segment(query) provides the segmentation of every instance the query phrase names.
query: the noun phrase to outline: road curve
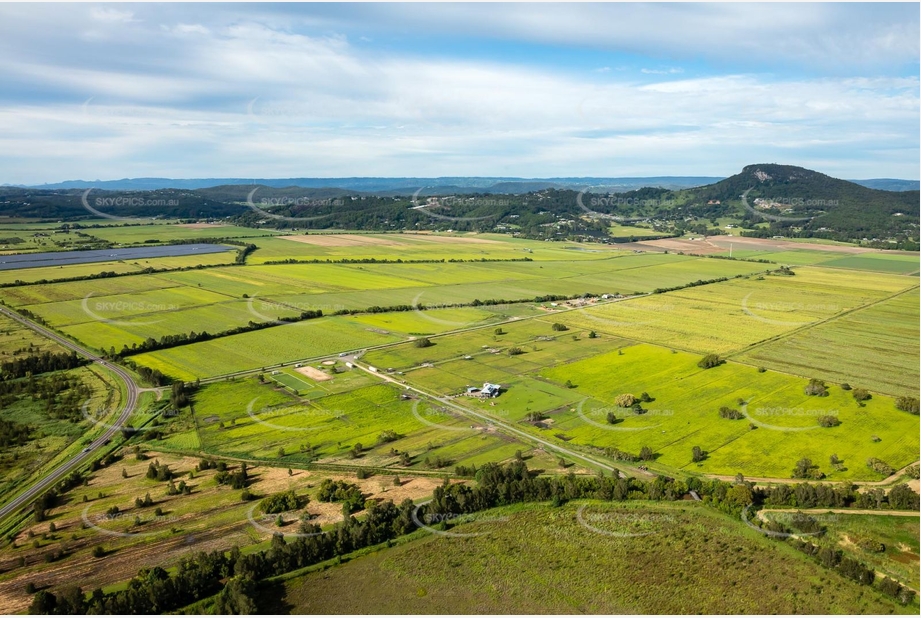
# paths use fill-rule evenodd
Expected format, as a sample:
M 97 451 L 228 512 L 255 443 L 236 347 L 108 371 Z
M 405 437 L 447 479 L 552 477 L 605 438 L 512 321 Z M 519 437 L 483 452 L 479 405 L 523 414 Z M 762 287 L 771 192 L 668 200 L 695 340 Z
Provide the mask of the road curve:
M 65 462 L 20 494 L 0 507 L 0 520 L 32 501 L 67 475 L 85 461 L 93 456 L 93 452 L 102 446 L 118 432 L 134 411 L 140 390 L 131 375 L 121 367 L 94 354 L 86 349 L 46 328 L 1 306 L 0 313 L 88 359 L 112 371 L 125 382 L 127 396 L 124 407 L 115 422 L 107 427 L 104 433 L 93 441 L 85 452 L 81 452 Z

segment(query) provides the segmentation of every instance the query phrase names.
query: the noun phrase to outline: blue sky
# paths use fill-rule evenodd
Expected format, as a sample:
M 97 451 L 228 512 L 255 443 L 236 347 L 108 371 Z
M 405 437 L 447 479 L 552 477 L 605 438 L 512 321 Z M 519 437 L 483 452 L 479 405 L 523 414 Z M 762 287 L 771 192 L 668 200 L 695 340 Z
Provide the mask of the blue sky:
M 844 178 L 919 177 L 919 4 L 104 4 L 4 4 L 0 12 L 0 184 L 143 177 L 515 176 L 526 177 L 581 176 L 732 175 L 747 164 L 770 162 L 800 165 Z

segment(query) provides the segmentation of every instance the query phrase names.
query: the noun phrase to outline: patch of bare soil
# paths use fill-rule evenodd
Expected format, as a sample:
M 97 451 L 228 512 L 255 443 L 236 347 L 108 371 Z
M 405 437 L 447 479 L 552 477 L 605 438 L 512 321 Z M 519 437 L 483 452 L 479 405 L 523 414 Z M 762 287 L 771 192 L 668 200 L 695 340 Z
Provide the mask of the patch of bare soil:
M 296 368 L 295 371 L 303 375 L 316 381 L 322 381 L 331 380 L 332 376 L 317 368 L 309 366 L 303 366 L 305 367 Z

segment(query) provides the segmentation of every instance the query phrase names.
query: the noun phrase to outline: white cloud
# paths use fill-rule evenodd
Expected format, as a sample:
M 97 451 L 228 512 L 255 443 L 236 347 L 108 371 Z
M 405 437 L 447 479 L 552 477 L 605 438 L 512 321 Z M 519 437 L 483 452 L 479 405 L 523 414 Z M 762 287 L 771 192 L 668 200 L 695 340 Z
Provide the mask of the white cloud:
M 589 65 L 580 70 L 476 59 L 352 44 L 344 31 L 324 27 L 307 35 L 282 14 L 214 16 L 141 5 L 130 15 L 104 15 L 111 25 L 100 30 L 100 17 L 70 23 L 46 12 L 50 24 L 34 42 L 18 33 L 31 18 L 15 9 L 0 7 L 20 28 L 0 24 L 0 48 L 18 52 L 0 54 L 0 77 L 8 87 L 0 97 L 0 154 L 1 182 L 39 182 L 81 177 L 176 176 L 520 175 L 525 176 L 695 174 L 732 174 L 747 163 L 769 161 L 800 163 L 842 176 L 917 176 L 919 113 L 918 77 L 860 76 L 771 75 L 749 71 L 684 77 L 686 69 L 654 56 L 644 59 L 645 69 Z M 513 8 L 425 7 L 410 23 L 451 23 L 460 30 L 479 17 L 484 31 L 560 42 L 582 27 L 585 42 L 641 48 L 684 32 L 668 49 L 742 38 L 758 31 L 759 50 L 784 43 L 783 27 L 798 32 L 830 15 L 828 8 L 809 6 L 796 15 L 774 8 L 642 6 L 616 10 L 621 20 L 599 19 L 616 11 L 597 7 L 537 7 L 512 25 Z M 896 29 L 869 24 L 880 35 L 860 52 L 870 58 L 885 48 L 893 59 L 904 56 L 905 42 Z M 830 49 L 842 43 L 825 38 L 785 53 L 807 53 L 810 44 Z M 714 36 L 687 37 L 702 22 Z M 648 19 L 658 19 L 656 35 L 638 25 Z M 406 7 L 386 7 L 391 20 L 399 20 Z M 678 13 L 690 20 L 680 27 L 671 19 Z M 335 20 L 313 16 L 313 23 Z

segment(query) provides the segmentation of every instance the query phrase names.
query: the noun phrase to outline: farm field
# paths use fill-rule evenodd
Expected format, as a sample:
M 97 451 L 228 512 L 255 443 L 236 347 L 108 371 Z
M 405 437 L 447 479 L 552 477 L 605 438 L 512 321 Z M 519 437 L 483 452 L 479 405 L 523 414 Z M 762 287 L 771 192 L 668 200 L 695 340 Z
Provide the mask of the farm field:
M 791 373 L 818 377 L 835 382 L 849 382 L 884 394 L 917 396 L 919 389 L 919 327 L 918 323 L 919 303 L 917 287 L 898 296 L 748 351 L 734 358 L 741 362 L 759 365 Z
M 480 465 L 485 462 L 511 459 L 517 450 L 528 451 L 528 446 L 481 427 L 471 428 L 471 421 L 433 408 L 424 401 L 401 399 L 399 390 L 392 386 L 372 383 L 351 382 L 347 391 L 332 393 L 326 389 L 334 382 L 357 373 L 353 371 L 337 375 L 332 381 L 316 382 L 317 394 L 309 400 L 300 401 L 252 378 L 206 386 L 196 398 L 195 412 L 202 451 L 223 456 L 271 461 L 274 465 L 337 464 L 350 466 L 392 469 L 399 472 L 435 471 L 439 469 L 424 462 L 438 458 L 449 463 L 442 467 L 452 471 L 455 465 Z M 404 463 L 393 450 L 410 453 L 411 463 Z M 364 451 L 356 458 L 352 453 L 356 444 L 362 445 Z M 395 432 L 389 439 L 380 439 L 385 432 Z
M 319 309 L 330 313 L 343 308 L 362 309 L 381 303 L 430 306 L 434 303 L 469 303 L 479 295 L 487 298 L 496 291 L 491 282 L 536 280 L 530 287 L 502 288 L 515 293 L 512 298 L 532 297 L 544 293 L 539 275 L 513 269 L 508 272 L 476 265 L 407 265 L 361 266 L 331 265 L 288 265 L 218 269 L 130 277 L 119 280 L 116 288 L 109 280 L 95 280 L 9 288 L 6 297 L 11 305 L 29 309 L 55 326 L 68 328 L 67 332 L 87 344 L 100 349 L 143 341 L 146 337 L 211 329 L 215 323 L 227 328 L 248 324 L 250 320 L 265 321 L 296 315 L 301 311 Z M 588 264 L 574 272 L 581 274 L 612 268 L 632 269 L 644 266 L 643 256 L 626 256 L 621 260 Z M 572 294 L 582 286 L 564 283 L 555 285 L 561 292 Z M 452 281 L 476 283 L 454 285 L 435 292 L 429 291 L 436 285 Z M 102 322 L 106 328 L 96 330 L 91 322 Z M 538 273 L 542 266 L 532 266 L 531 270 Z
M 459 373 L 474 374 L 469 379 L 480 383 L 489 379 L 482 365 L 487 364 L 489 368 L 531 370 L 554 364 L 574 360 L 630 343 L 608 335 L 589 338 L 587 329 L 576 329 L 560 332 L 552 330 L 555 322 L 566 322 L 576 312 L 567 312 L 558 316 L 546 315 L 533 319 L 517 321 L 501 325 L 501 334 L 490 328 L 432 338 L 432 347 L 416 348 L 411 343 L 370 351 L 363 356 L 362 360 L 374 366 L 407 371 L 429 362 L 441 370 L 449 360 Z M 426 367 L 412 371 L 413 381 L 425 385 Z M 508 349 L 519 346 L 524 354 L 508 357 Z
M 392 335 L 386 335 L 334 318 L 323 318 L 280 326 L 138 355 L 132 357 L 138 364 L 152 368 L 179 379 L 192 381 L 196 379 L 271 366 L 299 359 L 330 355 L 345 350 L 351 350 L 398 341 L 399 337 Z
M 156 240 L 158 244 L 166 244 L 179 240 L 215 238 L 223 238 L 244 240 L 270 237 L 281 233 L 275 231 L 220 224 L 180 224 L 176 223 L 168 224 L 155 223 L 144 225 L 127 225 L 123 226 L 111 225 L 83 230 L 84 232 L 101 239 L 123 245 L 146 244 L 146 240 Z
M 726 353 L 737 352 L 757 343 L 890 296 L 913 285 L 913 280 L 906 277 L 849 273 L 813 267 L 800 267 L 792 277 L 781 276 L 751 277 L 586 309 L 567 318 L 576 326 L 595 329 L 640 341 L 650 342 L 701 353 Z
M 258 243 L 260 250 L 253 254 L 250 263 L 257 264 L 267 261 L 290 258 L 303 259 L 361 259 L 365 258 L 394 259 L 520 259 L 526 257 L 536 260 L 567 260 L 596 259 L 599 254 L 617 253 L 622 251 L 605 245 L 572 243 L 554 243 L 550 246 L 544 242 L 521 239 L 499 234 L 424 234 L 416 233 L 386 234 L 313 234 L 263 239 Z
M 919 268 L 919 261 L 917 256 L 880 254 L 871 253 L 852 256 L 821 262 L 822 266 L 842 268 L 847 268 L 904 274 L 917 272 Z
M 655 463 L 689 472 L 730 475 L 740 472 L 757 477 L 790 478 L 797 461 L 808 456 L 830 480 L 879 480 L 882 476 L 864 466 L 868 458 L 877 457 L 897 469 L 917 460 L 918 417 L 896 409 L 892 397 L 875 396 L 861 408 L 849 392 L 830 384 L 828 397 L 811 397 L 804 394 L 806 380 L 771 371 L 759 372 L 753 367 L 729 363 L 706 370 L 697 367 L 698 356 L 648 345 L 640 345 L 543 370 L 540 375 L 560 385 L 570 379 L 582 401 L 564 410 L 548 411 L 554 432 L 563 433 L 572 444 L 612 447 L 635 454 L 645 445 L 659 455 Z M 638 396 L 647 391 L 654 400 L 641 406 L 649 411 L 641 416 L 615 406 L 616 395 L 628 393 Z M 745 418 L 734 420 L 721 418 L 718 412 L 722 406 L 740 410 Z M 697 445 L 709 454 L 703 462 L 693 464 L 690 451 Z M 836 416 L 841 425 L 821 428 L 817 422 L 820 416 Z M 836 471 L 827 463 L 834 453 L 844 462 L 845 470 Z M 605 418 L 610 411 L 623 421 L 611 426 Z
M 292 316 L 309 309 L 331 313 L 344 309 L 362 309 L 383 305 L 432 306 L 470 303 L 478 299 L 528 299 L 548 294 L 571 295 L 587 292 L 649 291 L 660 285 L 683 285 L 699 277 L 734 276 L 761 270 L 761 265 L 658 254 L 620 254 L 606 259 L 578 262 L 526 262 L 483 264 L 285 265 L 223 268 L 125 277 L 112 295 L 113 287 L 106 279 L 10 288 L 9 303 L 29 310 L 81 342 L 103 351 L 173 334 L 208 331 L 213 332 L 216 324 L 225 329 Z M 429 312 L 416 312 L 414 316 L 432 324 L 394 328 L 403 332 L 430 334 L 478 324 L 493 317 L 463 309 L 444 310 L 462 312 L 439 317 Z M 534 308 L 505 307 L 480 309 L 498 315 L 524 317 L 535 314 Z M 253 368 L 306 356 L 297 354 L 287 358 L 258 360 L 245 367 Z M 260 332 L 264 338 L 273 339 L 272 329 Z M 382 318 L 359 317 L 354 320 L 378 321 Z M 408 316 L 384 318 L 406 322 Z M 323 348 L 325 353 L 340 350 Z
M 371 608 L 380 613 L 449 614 L 480 613 L 505 614 L 550 613 L 640 614 L 721 613 L 748 614 L 787 613 L 911 613 L 915 608 L 905 608 L 879 594 L 820 567 L 785 544 L 768 539 L 737 520 L 699 506 L 688 505 L 579 502 L 555 510 L 543 504 L 487 511 L 480 520 L 454 528 L 457 532 L 480 535 L 461 539 L 431 534 L 396 547 L 354 559 L 341 565 L 280 579 L 280 585 L 259 600 L 264 612 L 309 614 L 359 614 Z M 606 529 L 617 530 L 618 520 L 643 521 L 657 533 L 628 538 L 606 535 Z M 580 525 L 577 512 L 590 519 L 592 529 Z M 456 585 L 461 572 L 465 586 Z
M 191 268 L 201 265 L 206 266 L 232 264 L 236 256 L 236 248 L 228 248 L 228 251 L 197 255 L 134 259 L 63 266 L 0 270 L 0 284 L 20 281 L 30 283 L 66 278 L 88 276 L 103 272 L 125 273 L 130 272 L 142 272 L 145 268 L 164 269 Z M 117 282 L 122 283 L 126 278 L 118 278 Z

